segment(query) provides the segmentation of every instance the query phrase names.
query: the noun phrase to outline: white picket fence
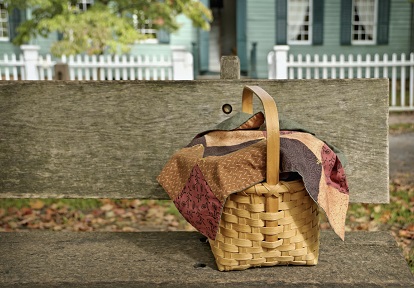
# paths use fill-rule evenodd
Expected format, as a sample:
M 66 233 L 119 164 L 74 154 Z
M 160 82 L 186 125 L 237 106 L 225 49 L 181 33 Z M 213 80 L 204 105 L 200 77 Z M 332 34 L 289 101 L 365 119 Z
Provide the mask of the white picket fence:
M 268 54 L 268 75 L 269 79 L 321 79 L 368 78 L 390 78 L 390 111 L 414 111 L 414 53 L 411 53 L 408 58 L 404 53 L 398 57 L 395 53 L 390 57 L 386 54 L 381 56 L 376 53 L 373 58 L 370 54 L 364 56 L 360 55 L 354 56 L 349 54 L 346 58 L 343 54 L 338 57 L 334 55 L 329 56 L 309 55 L 304 56 L 299 54 L 295 58 L 293 54 L 288 56 L 288 46 L 275 46 L 273 51 Z
M 138 56 L 128 56 L 124 55 L 120 56 L 116 55 L 112 57 L 110 56 L 83 56 L 79 55 L 75 56 L 72 55 L 68 57 L 62 57 L 61 61 L 64 63 L 68 63 L 70 79 L 73 80 L 173 80 L 173 66 L 171 58 L 163 55 L 159 56 L 154 55 Z
M 3 60 L 0 60 L 0 80 L 26 80 L 25 77 L 26 74 L 25 69 L 25 63 L 21 54 L 19 57 L 16 57 L 16 54 L 12 54 L 10 58 L 7 54 L 3 54 Z
M 59 59 L 53 59 L 51 55 L 42 56 L 38 54 L 38 48 L 33 47 L 22 47 L 23 54 L 18 57 L 13 53 L 10 57 L 6 54 L 3 55 L 3 59 L 0 58 L 0 80 L 54 80 L 54 67 L 56 63 L 67 63 L 69 68 L 69 76 L 70 80 L 194 80 L 192 54 L 181 47 L 173 48 L 171 56 L 159 55 L 131 56 L 122 55 L 106 56 L 71 55 L 67 57 L 63 56 Z

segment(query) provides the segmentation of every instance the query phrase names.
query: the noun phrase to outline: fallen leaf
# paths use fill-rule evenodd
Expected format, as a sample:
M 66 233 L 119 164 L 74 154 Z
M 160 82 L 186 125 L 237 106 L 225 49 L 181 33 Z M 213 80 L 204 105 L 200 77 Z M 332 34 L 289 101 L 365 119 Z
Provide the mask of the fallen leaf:
M 113 205 L 108 203 L 109 204 L 106 204 L 100 207 L 100 209 L 104 211 L 108 211 L 112 210 L 114 206 Z
M 45 204 L 44 203 L 43 201 L 39 199 L 34 199 L 36 200 L 31 200 L 29 205 L 32 209 L 37 210 L 39 210 L 43 208 Z
M 130 227 L 123 227 L 122 230 L 124 232 L 135 232 L 140 231 L 138 229 Z

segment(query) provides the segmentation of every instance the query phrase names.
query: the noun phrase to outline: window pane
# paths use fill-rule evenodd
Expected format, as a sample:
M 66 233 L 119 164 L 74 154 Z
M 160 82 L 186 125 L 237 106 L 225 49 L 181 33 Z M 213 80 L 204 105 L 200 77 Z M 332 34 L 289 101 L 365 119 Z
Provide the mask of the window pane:
M 90 7 L 94 2 L 94 0 L 78 0 L 77 5 L 78 9 L 82 11 L 85 11 L 89 9 Z
M 157 38 L 157 30 L 153 25 L 153 23 L 151 19 L 146 18 L 144 11 L 136 11 L 136 13 L 132 15 L 134 29 L 138 30 L 141 34 L 144 34 L 153 38 Z
M 290 44 L 301 43 L 310 44 L 311 39 L 310 34 L 312 24 L 312 15 L 311 11 L 312 0 L 288 0 L 288 18 L 287 16 L 288 42 Z
M 376 31 L 376 12 L 377 0 L 354 0 L 353 3 L 352 29 L 352 37 L 353 43 L 375 43 Z
M 9 36 L 9 24 L 8 13 L 4 5 L 5 4 L 0 4 L 0 38 L 8 38 Z

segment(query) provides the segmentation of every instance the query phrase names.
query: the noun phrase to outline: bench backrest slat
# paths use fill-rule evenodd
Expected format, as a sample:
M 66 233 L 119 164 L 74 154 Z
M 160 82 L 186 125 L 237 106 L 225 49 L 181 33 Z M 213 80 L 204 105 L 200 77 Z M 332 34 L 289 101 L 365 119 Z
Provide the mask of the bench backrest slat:
M 33 197 L 51 198 L 56 197 L 79 198 L 146 198 L 169 199 L 156 182 L 156 177 L 165 163 L 173 153 L 188 143 L 195 134 L 213 126 L 228 117 L 222 111 L 222 105 L 226 103 L 233 105 L 233 111 L 241 111 L 241 93 L 244 85 L 260 85 L 274 97 L 278 105 L 280 113 L 310 128 L 319 136 L 344 150 L 350 163 L 346 168 L 353 202 L 388 202 L 388 79 L 350 80 L 288 80 L 284 81 L 266 80 L 155 81 L 75 82 L 41 81 L 0 81 L 0 198 Z

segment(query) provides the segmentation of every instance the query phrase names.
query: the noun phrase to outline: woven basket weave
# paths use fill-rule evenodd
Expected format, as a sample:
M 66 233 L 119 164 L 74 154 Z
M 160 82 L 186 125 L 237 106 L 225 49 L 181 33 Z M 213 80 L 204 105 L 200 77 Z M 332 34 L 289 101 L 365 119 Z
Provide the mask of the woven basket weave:
M 256 86 L 245 86 L 243 93 L 242 111 L 253 114 L 253 93 L 257 95 L 262 102 L 265 111 L 267 135 L 267 173 L 266 181 L 255 185 L 243 191 L 230 195 L 225 204 L 221 218 L 218 232 L 215 240 L 209 240 L 210 245 L 218 267 L 219 271 L 242 270 L 252 267 L 283 265 L 316 265 L 318 261 L 319 245 L 319 221 L 318 208 L 306 191 L 302 180 L 287 182 L 279 181 L 280 147 L 278 113 L 274 100 L 266 91 Z

